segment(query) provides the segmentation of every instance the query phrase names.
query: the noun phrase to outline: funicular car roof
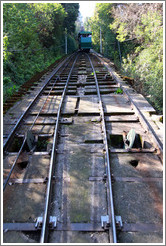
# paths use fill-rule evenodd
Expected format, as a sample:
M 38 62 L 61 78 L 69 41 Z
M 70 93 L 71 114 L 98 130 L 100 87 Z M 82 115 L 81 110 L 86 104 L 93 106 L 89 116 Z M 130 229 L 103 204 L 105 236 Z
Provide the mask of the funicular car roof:
M 92 32 L 86 31 L 83 31 L 79 32 L 79 34 L 92 34 Z

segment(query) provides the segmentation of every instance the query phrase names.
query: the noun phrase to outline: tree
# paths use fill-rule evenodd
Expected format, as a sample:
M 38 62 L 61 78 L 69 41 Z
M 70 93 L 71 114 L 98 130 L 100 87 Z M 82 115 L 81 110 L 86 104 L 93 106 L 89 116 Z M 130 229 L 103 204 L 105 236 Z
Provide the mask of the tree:
M 64 21 L 64 28 L 67 28 L 69 34 L 73 34 L 75 31 L 75 23 L 77 19 L 79 12 L 79 4 L 77 3 L 63 3 L 61 4 L 65 10 L 67 14 Z
M 85 28 L 92 31 L 92 39 L 94 48 L 98 51 L 100 50 L 100 29 L 101 27 L 102 39 L 103 49 L 103 53 L 107 56 L 111 57 L 109 58 L 114 59 L 115 54 L 114 50 L 116 43 L 116 36 L 113 31 L 111 31 L 109 27 L 110 23 L 112 23 L 113 20 L 112 15 L 112 9 L 114 5 L 115 4 L 109 3 L 97 3 L 96 6 L 94 14 L 94 16 L 86 20 L 85 24 Z
M 163 22 L 162 3 L 142 3 L 140 4 L 134 3 L 132 4 L 122 4 L 113 9 L 113 13 L 114 21 L 110 26 L 111 30 L 114 30 L 117 34 L 117 39 L 122 43 L 128 39 L 133 39 L 133 42 L 130 43 L 130 47 L 135 42 L 135 48 L 131 50 L 128 50 L 128 54 L 124 56 L 122 68 L 122 71 L 135 79 L 135 85 L 138 91 L 148 96 L 148 99 L 154 106 L 159 112 L 162 112 L 163 102 Z
M 52 63 L 57 59 L 64 54 L 65 47 L 64 38 L 64 31 L 66 23 L 68 24 L 67 28 L 69 33 L 68 40 L 70 44 L 70 53 L 77 47 L 72 33 L 75 29 L 75 21 L 77 17 L 79 5 L 77 4 L 65 4 L 65 9 L 63 4 L 57 3 L 3 3 L 3 21 L 4 25 L 3 29 L 4 45 L 3 43 L 4 53 L 3 73 L 4 77 L 3 79 L 4 85 L 4 99 L 13 92 L 13 88 L 16 89 L 22 84 L 33 76 L 37 72 L 41 71 Z

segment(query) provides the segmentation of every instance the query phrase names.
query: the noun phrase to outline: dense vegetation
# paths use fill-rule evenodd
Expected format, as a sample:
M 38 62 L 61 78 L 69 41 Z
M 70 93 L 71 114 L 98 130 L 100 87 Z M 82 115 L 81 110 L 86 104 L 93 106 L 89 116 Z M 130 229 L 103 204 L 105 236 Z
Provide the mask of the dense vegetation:
M 75 22 L 77 18 L 79 10 L 79 4 L 77 3 L 69 4 L 71 3 L 3 3 L 3 51 L 4 60 L 3 64 L 4 68 L 3 77 L 4 100 L 17 89 L 21 85 L 36 73 L 44 69 L 65 53 L 65 28 L 67 28 L 68 38 L 68 52 L 72 52 L 76 48 L 75 29 Z
M 134 78 L 135 86 L 139 92 L 143 93 L 156 109 L 158 112 L 162 112 L 163 104 L 163 18 L 162 3 L 132 3 L 128 4 L 124 3 L 119 4 L 103 3 L 97 3 L 94 16 L 88 19 L 85 25 L 87 29 L 92 30 L 94 47 L 98 52 L 100 49 L 100 42 L 99 38 L 100 28 L 102 33 L 102 47 L 103 45 L 102 53 L 112 59 L 116 65 L 121 71 L 123 74 Z

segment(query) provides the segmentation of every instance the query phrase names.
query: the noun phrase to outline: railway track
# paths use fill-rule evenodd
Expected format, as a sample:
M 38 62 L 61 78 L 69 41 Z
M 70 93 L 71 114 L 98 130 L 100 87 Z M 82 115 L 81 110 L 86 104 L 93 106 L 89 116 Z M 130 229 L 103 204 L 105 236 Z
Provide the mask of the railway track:
M 63 61 L 42 79 L 33 92 L 26 97 L 22 103 L 16 105 L 16 109 L 11 116 L 11 110 L 4 118 L 4 169 L 3 228 L 4 232 L 3 237 L 5 243 L 133 243 L 162 243 L 162 222 L 163 216 L 162 203 L 162 189 L 163 185 L 162 170 L 162 144 L 156 133 L 147 120 L 138 102 L 128 88 L 119 82 L 114 73 L 101 58 L 93 54 L 75 53 Z M 142 101 L 150 113 L 154 109 L 145 101 Z M 18 109 L 22 110 L 20 115 Z

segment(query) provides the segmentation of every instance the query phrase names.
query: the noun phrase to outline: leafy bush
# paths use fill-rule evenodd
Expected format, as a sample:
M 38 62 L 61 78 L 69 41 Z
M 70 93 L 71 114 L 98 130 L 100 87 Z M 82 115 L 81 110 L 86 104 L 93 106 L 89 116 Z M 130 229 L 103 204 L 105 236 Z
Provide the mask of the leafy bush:
M 4 93 L 4 101 L 9 97 L 13 95 L 13 93 L 14 93 L 18 90 L 19 86 L 15 85 L 11 85 L 13 86 L 8 87 L 10 86 L 6 87 L 4 85 L 3 95 Z
M 135 30 L 137 35 L 144 40 L 140 46 L 135 49 L 134 53 L 127 56 L 127 59 L 123 59 L 122 71 L 126 74 L 132 76 L 135 80 L 138 87 L 141 92 L 145 94 L 152 105 L 161 113 L 163 109 L 163 50 L 162 46 L 163 42 L 163 38 L 162 17 L 155 13 L 148 12 L 147 14 L 142 16 L 142 20 L 143 26 L 137 26 Z
M 31 78 L 34 74 L 43 70 L 64 54 L 64 32 L 65 28 L 68 28 L 68 47 L 70 47 L 69 52 L 72 52 L 76 46 L 72 31 L 76 30 L 74 22 L 77 19 L 79 3 L 72 4 L 68 3 L 64 4 L 58 3 L 3 3 L 3 11 L 4 35 L 3 70 L 4 79 L 3 81 L 4 91 L 4 99 L 11 95 L 15 90 L 14 85 L 19 86 Z M 72 16 L 72 23 L 70 20 Z

